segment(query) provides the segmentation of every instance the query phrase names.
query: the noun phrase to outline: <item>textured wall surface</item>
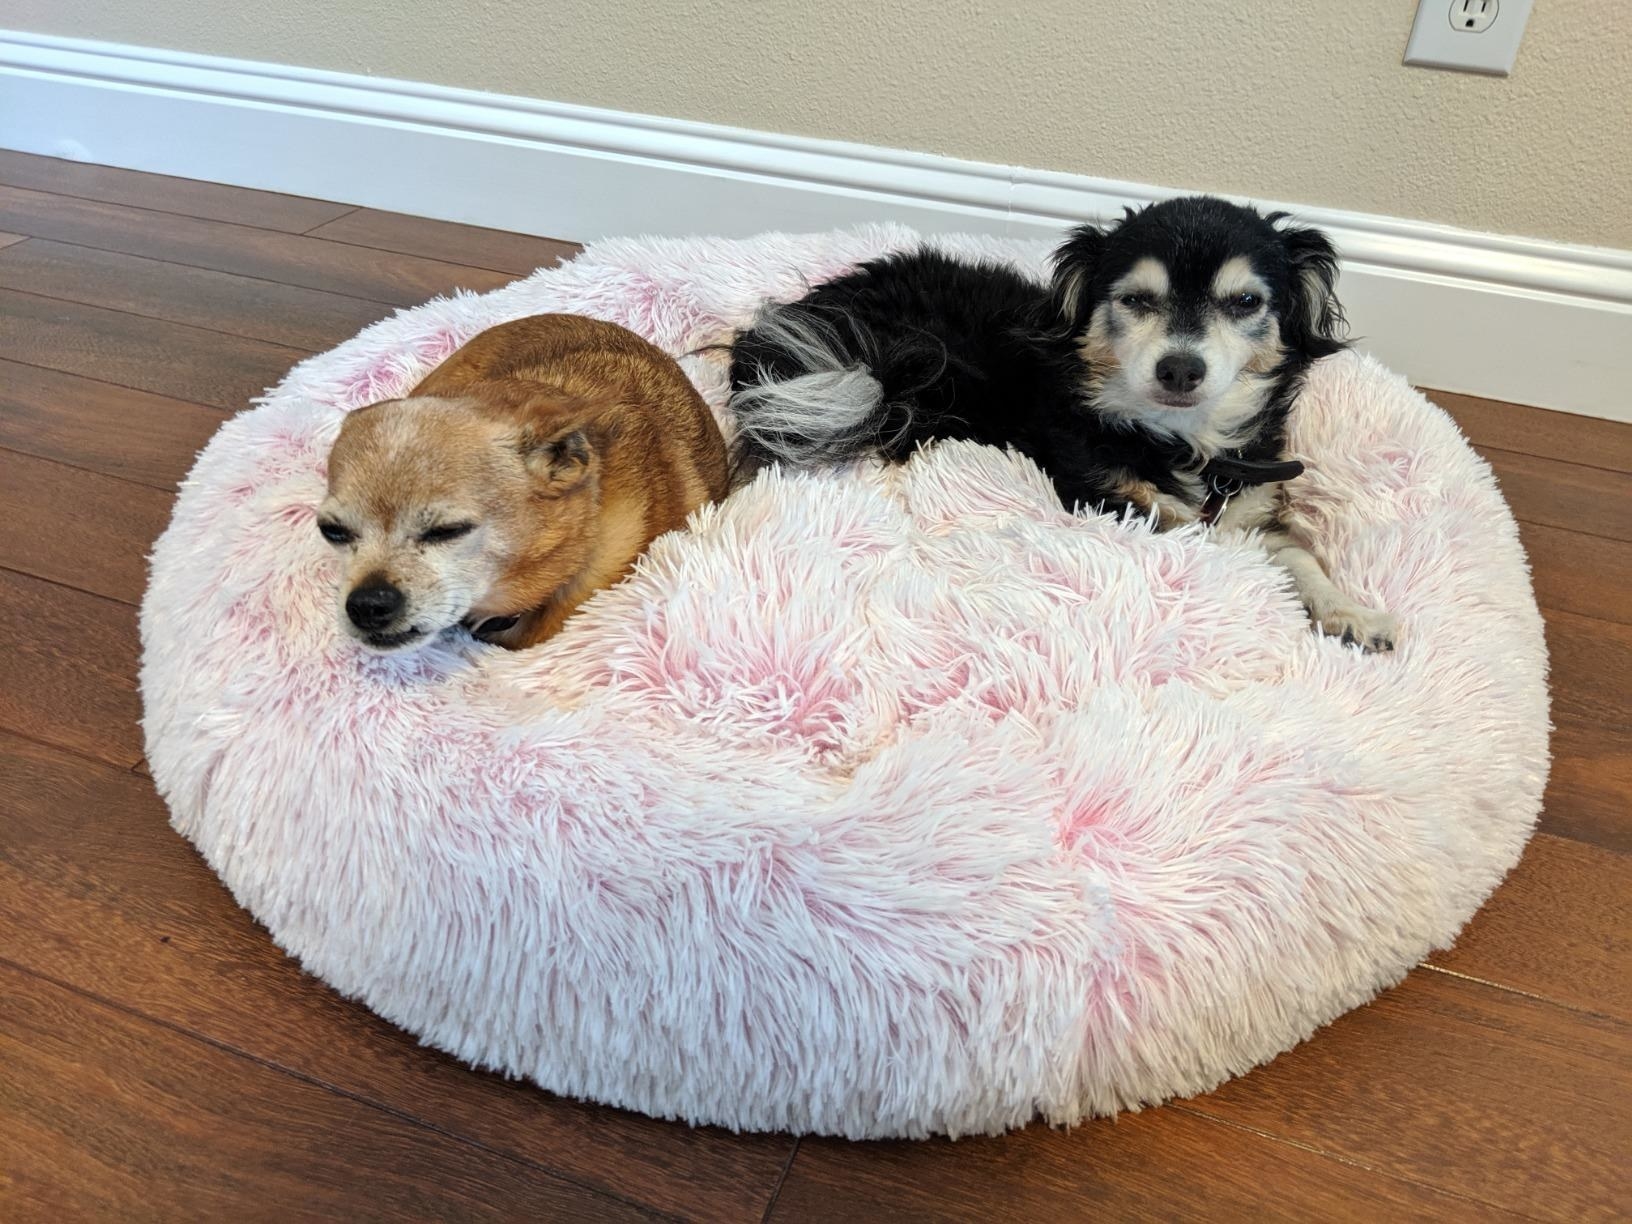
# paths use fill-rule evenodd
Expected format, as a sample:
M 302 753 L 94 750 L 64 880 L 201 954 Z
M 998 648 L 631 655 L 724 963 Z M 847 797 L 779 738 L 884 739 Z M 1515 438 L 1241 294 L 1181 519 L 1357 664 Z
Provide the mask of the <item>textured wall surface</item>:
M 1149 0 L 913 0 L 883 4 L 870 0 L 657 0 L 620 4 L 597 0 L 286 0 L 272 8 L 193 0 L 8 0 L 0 23 L 16 28 L 379 75 L 1158 184 L 1359 210 L 1590 244 L 1632 247 L 1632 1 L 1538 0 L 1512 78 L 1493 79 L 1400 65 L 1416 5 L 1412 0 L 1290 4 L 1253 0 L 1210 6 Z

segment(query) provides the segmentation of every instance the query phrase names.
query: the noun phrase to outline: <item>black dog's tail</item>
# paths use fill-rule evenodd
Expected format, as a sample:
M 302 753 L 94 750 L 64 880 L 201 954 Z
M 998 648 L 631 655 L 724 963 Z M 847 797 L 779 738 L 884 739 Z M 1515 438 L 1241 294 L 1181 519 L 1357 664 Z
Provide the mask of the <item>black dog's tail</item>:
M 765 307 L 733 344 L 730 408 L 738 425 L 738 459 L 750 469 L 778 461 L 797 468 L 845 462 L 875 449 L 891 459 L 904 458 L 912 446 L 913 391 L 938 376 L 945 365 L 945 347 L 924 337 L 882 346 L 876 337 L 850 313 L 807 301 Z

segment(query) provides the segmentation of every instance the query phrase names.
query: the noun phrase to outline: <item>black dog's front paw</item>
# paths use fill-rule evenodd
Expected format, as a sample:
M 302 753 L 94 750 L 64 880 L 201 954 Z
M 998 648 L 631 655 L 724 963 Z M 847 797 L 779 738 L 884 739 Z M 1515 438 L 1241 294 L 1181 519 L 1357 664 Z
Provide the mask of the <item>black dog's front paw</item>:
M 1388 653 L 1394 650 L 1400 631 L 1399 621 L 1388 613 L 1352 605 L 1347 605 L 1311 614 L 1318 629 L 1325 635 L 1337 637 L 1346 645 L 1357 645 L 1367 653 Z

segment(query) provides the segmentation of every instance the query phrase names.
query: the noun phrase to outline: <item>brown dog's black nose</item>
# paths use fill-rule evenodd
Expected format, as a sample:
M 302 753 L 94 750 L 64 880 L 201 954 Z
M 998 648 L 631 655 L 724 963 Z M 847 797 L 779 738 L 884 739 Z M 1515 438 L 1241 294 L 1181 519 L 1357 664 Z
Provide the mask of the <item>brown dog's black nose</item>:
M 1188 393 L 1201 383 L 1206 374 L 1206 363 L 1197 353 L 1181 350 L 1167 353 L 1157 363 L 1155 371 L 1157 379 L 1166 390 L 1181 394 Z
M 388 627 L 401 612 L 405 604 L 405 597 L 399 589 L 387 582 L 375 581 L 357 587 L 348 595 L 345 606 L 348 617 L 357 628 L 366 631 L 375 631 Z

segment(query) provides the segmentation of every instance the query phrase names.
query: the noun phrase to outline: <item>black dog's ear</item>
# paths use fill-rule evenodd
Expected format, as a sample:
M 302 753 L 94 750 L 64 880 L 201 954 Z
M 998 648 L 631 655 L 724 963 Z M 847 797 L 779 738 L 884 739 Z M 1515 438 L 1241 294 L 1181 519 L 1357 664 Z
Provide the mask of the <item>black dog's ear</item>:
M 1091 312 L 1092 305 L 1090 288 L 1101 261 L 1106 235 L 1104 230 L 1091 225 L 1085 225 L 1075 229 L 1053 256 L 1054 269 L 1052 287 L 1054 302 L 1061 317 L 1073 328 L 1082 326 Z
M 1290 265 L 1290 301 L 1281 321 L 1283 341 L 1311 359 L 1327 356 L 1346 347 L 1347 321 L 1335 294 L 1338 264 L 1336 251 L 1325 234 L 1315 228 L 1288 226 L 1277 229 Z M 1276 225 L 1290 215 L 1280 211 L 1270 215 L 1267 220 Z

